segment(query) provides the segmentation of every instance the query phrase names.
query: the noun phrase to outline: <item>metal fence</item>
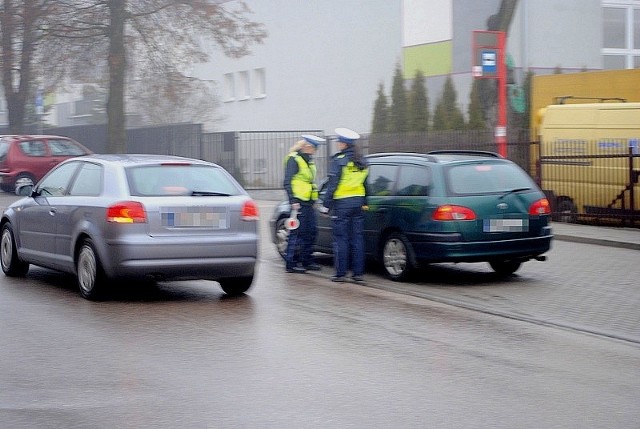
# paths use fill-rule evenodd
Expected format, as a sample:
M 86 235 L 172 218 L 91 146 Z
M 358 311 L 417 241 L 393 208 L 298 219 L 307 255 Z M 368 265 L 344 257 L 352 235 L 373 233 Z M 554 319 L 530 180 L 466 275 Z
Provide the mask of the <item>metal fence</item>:
M 247 131 L 212 133 L 204 133 L 201 124 L 173 124 L 169 125 L 127 129 L 127 153 L 147 153 L 173 155 L 197 158 L 217 163 L 226 169 L 248 189 L 279 189 L 283 187 L 284 171 L 284 159 L 293 145 L 300 139 L 302 134 L 314 134 L 323 137 L 323 132 L 319 130 Z M 66 136 L 77 140 L 95 153 L 107 153 L 107 124 L 77 126 L 49 128 L 43 130 L 29 129 L 25 131 L 35 134 L 45 134 Z M 318 170 L 318 177 L 326 176 L 330 150 L 329 145 L 320 145 L 315 156 Z M 0 130 L 0 134 L 7 134 L 8 130 Z
M 126 129 L 128 153 L 144 153 L 165 154 L 201 158 L 201 149 L 200 145 L 202 132 L 202 124 L 175 124 L 169 125 Z M 62 127 L 51 127 L 40 130 L 29 127 L 24 131 L 33 134 L 43 134 L 67 136 L 81 143 L 95 153 L 107 153 L 107 124 L 97 124 L 95 125 L 85 125 Z M 7 134 L 8 130 L 0 130 L 0 134 Z
M 368 153 L 385 152 L 411 152 L 424 153 L 435 150 L 459 149 L 464 150 L 476 150 L 498 152 L 493 132 L 489 130 L 468 130 L 466 131 L 435 131 L 400 133 L 387 133 L 370 135 L 365 143 Z M 530 143 L 528 130 L 511 130 L 507 137 L 507 158 L 518 164 L 526 171 L 530 172 L 530 156 L 529 151 Z
M 248 131 L 225 133 L 204 134 L 202 142 L 202 158 L 221 164 L 243 183 L 247 189 L 278 189 L 282 187 L 284 171 L 283 161 L 293 143 L 306 133 L 319 135 L 328 139 L 328 144 L 319 146 L 315 156 L 319 179 L 326 176 L 331 155 L 337 151 L 334 136 L 325 136 L 321 130 L 298 130 L 296 131 Z M 359 149 L 365 154 L 381 152 L 412 152 L 425 153 L 432 150 L 447 149 L 462 149 L 496 151 L 495 140 L 491 131 L 449 131 L 447 132 L 401 133 L 391 133 L 368 135 L 363 135 L 358 144 Z M 526 170 L 529 170 L 529 145 L 527 132 L 515 131 L 509 135 L 509 141 L 507 145 L 508 157 Z
M 640 193 L 638 186 L 640 163 L 637 141 L 596 141 L 587 143 L 576 140 L 566 140 L 551 146 L 531 142 L 528 130 L 510 130 L 507 139 L 507 157 L 529 172 L 548 195 L 551 202 L 554 219 L 562 221 L 597 223 L 640 227 L 639 211 Z M 326 176 L 331 155 L 337 150 L 333 136 L 325 136 L 321 130 L 250 131 L 204 133 L 201 124 L 177 124 L 173 125 L 127 129 L 128 152 L 178 155 L 208 160 L 222 165 L 248 190 L 282 190 L 284 171 L 283 162 L 292 145 L 305 133 L 326 137 L 329 144 L 320 146 L 315 156 L 319 179 Z M 496 151 L 495 139 L 491 130 L 406 133 L 364 134 L 358 144 L 364 154 L 383 152 L 410 152 L 425 153 L 433 150 L 454 149 Z M 44 133 L 62 135 L 76 139 L 96 153 L 105 152 L 107 143 L 106 124 L 45 129 Z
M 319 130 L 295 130 L 293 131 L 250 131 L 203 134 L 201 142 L 201 158 L 220 164 L 230 172 L 248 189 L 279 189 L 283 187 L 284 173 L 284 160 L 293 145 L 300 139 L 302 134 L 313 134 L 323 137 L 323 132 Z M 329 145 L 320 145 L 314 156 L 319 177 L 326 177 L 329 149 Z
M 570 222 L 593 223 L 605 225 L 640 227 L 640 154 L 637 140 L 576 140 L 558 140 L 537 145 L 538 159 L 535 176 L 551 202 L 554 219 L 558 221 Z

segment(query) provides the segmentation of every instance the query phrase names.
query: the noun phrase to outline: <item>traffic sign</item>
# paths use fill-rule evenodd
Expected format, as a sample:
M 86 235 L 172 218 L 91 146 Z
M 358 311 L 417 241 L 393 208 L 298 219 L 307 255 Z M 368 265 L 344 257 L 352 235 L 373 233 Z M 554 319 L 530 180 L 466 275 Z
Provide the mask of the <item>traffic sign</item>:
M 43 100 L 42 88 L 38 88 L 36 91 L 35 101 L 36 113 L 36 114 L 41 115 L 43 115 L 44 111 Z

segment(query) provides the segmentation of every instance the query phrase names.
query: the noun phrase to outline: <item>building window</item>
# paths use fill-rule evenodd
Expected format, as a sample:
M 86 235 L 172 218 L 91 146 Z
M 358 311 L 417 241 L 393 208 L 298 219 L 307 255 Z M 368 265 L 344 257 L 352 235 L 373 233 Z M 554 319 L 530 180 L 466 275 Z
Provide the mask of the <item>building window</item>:
M 617 8 L 605 7 L 603 11 L 603 36 L 604 48 L 614 48 L 618 49 L 626 47 L 626 28 L 625 21 L 626 10 L 622 8 Z
M 233 73 L 228 73 L 224 75 L 224 100 L 225 102 L 229 101 L 233 101 L 235 98 L 235 83 Z
M 264 68 L 258 68 L 254 70 L 254 98 L 262 98 L 266 97 L 266 76 Z
M 603 2 L 603 24 L 602 28 L 603 34 L 603 67 L 606 69 L 623 69 L 638 68 L 638 63 L 637 57 L 640 56 L 640 2 L 636 1 L 622 0 L 608 0 Z
M 250 86 L 249 71 L 241 71 L 238 75 L 239 80 L 238 85 L 238 100 L 245 100 L 249 99 L 251 94 L 250 91 Z
M 638 8 L 633 10 L 633 47 L 636 51 L 640 49 L 640 7 Z
M 603 68 L 606 70 L 611 70 L 624 69 L 626 64 L 626 59 L 624 55 L 603 55 Z

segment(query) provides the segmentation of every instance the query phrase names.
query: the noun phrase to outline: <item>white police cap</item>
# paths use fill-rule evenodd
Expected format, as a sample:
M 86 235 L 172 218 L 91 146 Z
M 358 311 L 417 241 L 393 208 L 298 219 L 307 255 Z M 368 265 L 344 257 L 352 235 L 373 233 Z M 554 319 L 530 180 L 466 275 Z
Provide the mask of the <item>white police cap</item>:
M 341 127 L 334 130 L 337 135 L 339 141 L 348 144 L 354 144 L 356 140 L 360 139 L 360 135 L 356 132 L 350 129 Z
M 323 138 L 313 135 L 306 134 L 301 136 L 302 138 L 315 147 L 326 142 L 327 141 Z

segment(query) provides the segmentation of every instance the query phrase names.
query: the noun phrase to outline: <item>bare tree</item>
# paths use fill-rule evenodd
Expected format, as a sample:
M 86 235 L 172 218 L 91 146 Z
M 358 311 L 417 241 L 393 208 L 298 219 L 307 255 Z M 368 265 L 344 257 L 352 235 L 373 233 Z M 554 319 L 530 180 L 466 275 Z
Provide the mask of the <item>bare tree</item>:
M 90 69 L 90 65 L 99 64 L 91 56 L 92 51 L 79 44 L 69 44 L 58 39 L 49 37 L 52 22 L 59 20 L 58 16 L 63 10 L 61 1 L 49 0 L 3 0 L 0 4 L 0 70 L 2 78 L 2 86 L 7 105 L 10 133 L 25 133 L 25 127 L 34 121 L 34 105 L 36 91 L 41 91 L 44 95 L 54 92 L 63 80 L 67 73 L 74 73 L 82 77 L 75 65 L 82 64 L 82 70 Z
M 240 57 L 249 53 L 250 45 L 262 42 L 267 35 L 263 25 L 249 20 L 251 11 L 243 1 L 187 0 L 57 0 L 55 13 L 48 21 L 46 30 L 48 35 L 73 47 L 69 50 L 80 55 L 69 60 L 76 69 L 81 62 L 73 60 L 84 58 L 89 59 L 85 64 L 92 70 L 106 69 L 108 76 L 108 98 L 107 102 L 108 134 L 107 151 L 114 153 L 126 152 L 125 111 L 125 95 L 127 91 L 137 96 L 147 90 L 156 96 L 154 105 L 160 105 L 159 96 L 176 106 L 187 106 L 188 97 L 210 90 L 208 84 L 199 81 L 189 74 L 192 64 L 208 62 L 211 44 L 221 48 L 229 57 Z M 209 101 L 215 106 L 215 100 L 213 96 Z M 207 111 L 201 105 L 199 111 Z M 159 109 L 155 109 L 156 121 Z
M 26 0 L 22 1 L 12 0 L 3 0 L 0 10 L 1 58 L 2 85 L 7 104 L 10 133 L 20 133 L 24 132 L 26 114 L 28 105 L 35 95 L 34 81 L 41 70 L 33 70 L 33 64 L 37 56 L 37 50 L 44 36 L 40 30 L 44 18 L 49 12 L 51 2 L 40 0 Z M 54 62 L 46 66 L 52 76 L 56 76 Z
M 136 83 L 128 86 L 128 105 L 138 116 L 142 122 L 147 124 L 188 123 L 205 123 L 210 125 L 221 119 L 218 115 L 219 99 L 215 82 L 192 78 L 172 72 L 160 73 L 152 71 L 139 78 Z

